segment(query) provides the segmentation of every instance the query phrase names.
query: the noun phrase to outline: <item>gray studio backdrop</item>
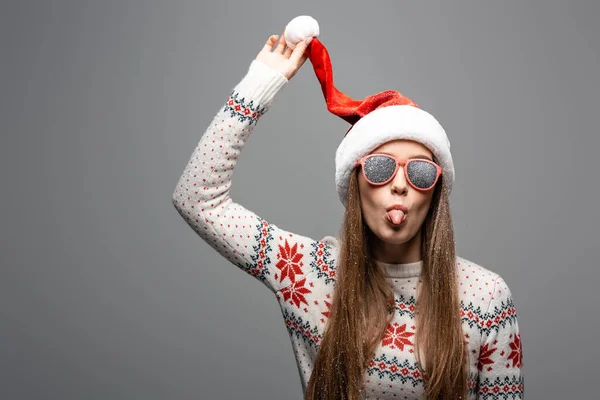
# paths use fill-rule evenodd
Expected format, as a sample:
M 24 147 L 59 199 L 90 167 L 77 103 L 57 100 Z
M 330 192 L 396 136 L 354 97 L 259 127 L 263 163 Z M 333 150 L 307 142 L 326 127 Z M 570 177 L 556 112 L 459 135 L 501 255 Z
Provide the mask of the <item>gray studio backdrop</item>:
M 387 89 L 400 90 L 438 118 L 448 132 L 456 165 L 456 182 L 451 199 L 459 254 L 502 275 L 513 292 L 523 341 L 525 391 L 528 399 L 597 398 L 598 350 L 598 177 L 600 65 L 600 1 L 326 1 L 53 1 L 3 1 L 0 24 L 2 214 L 0 301 L 0 399 L 301 399 L 301 387 L 288 334 L 275 297 L 258 282 L 223 259 L 188 227 L 170 203 L 174 187 L 200 137 L 270 34 L 279 34 L 287 22 L 301 13 L 314 16 L 321 25 L 321 39 L 330 50 L 337 87 L 356 99 Z M 233 178 L 232 198 L 277 226 L 315 238 L 338 233 L 343 213 L 334 188 L 334 153 L 349 125 L 328 112 L 309 61 L 279 94 L 247 143 Z

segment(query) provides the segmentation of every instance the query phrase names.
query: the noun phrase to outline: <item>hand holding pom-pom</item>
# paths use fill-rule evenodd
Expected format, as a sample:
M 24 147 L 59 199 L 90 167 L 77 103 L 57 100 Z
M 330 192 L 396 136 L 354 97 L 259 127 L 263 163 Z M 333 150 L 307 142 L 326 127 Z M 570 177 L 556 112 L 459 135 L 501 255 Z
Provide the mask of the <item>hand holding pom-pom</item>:
M 263 48 L 255 59 L 273 68 L 279 72 L 289 80 L 294 76 L 307 59 L 308 57 L 305 51 L 313 37 L 318 36 L 319 32 L 318 24 L 313 18 L 306 16 L 301 16 L 293 19 L 285 28 L 278 45 L 274 47 L 278 37 L 277 35 L 270 36 Z

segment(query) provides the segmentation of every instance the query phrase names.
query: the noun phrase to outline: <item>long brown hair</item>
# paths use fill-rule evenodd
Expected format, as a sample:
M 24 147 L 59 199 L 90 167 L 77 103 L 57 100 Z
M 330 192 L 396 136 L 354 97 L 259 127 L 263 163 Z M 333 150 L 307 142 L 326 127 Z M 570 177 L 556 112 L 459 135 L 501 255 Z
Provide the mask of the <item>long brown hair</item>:
M 305 399 L 358 400 L 368 361 L 374 354 L 393 315 L 394 295 L 391 285 L 385 280 L 384 273 L 373 261 L 368 242 L 373 234 L 363 220 L 357 179 L 360 168 L 356 168 L 351 176 L 344 219 L 341 231 L 341 244 L 336 273 L 337 277 L 329 316 L 305 394 Z M 423 263 L 418 289 L 415 316 L 416 321 L 415 350 L 418 365 L 424 380 L 424 398 L 429 399 L 455 399 L 466 398 L 468 389 L 468 353 L 461 326 L 460 307 L 457 284 L 454 234 L 447 189 L 442 175 L 434 191 L 431 207 L 421 229 L 421 252 Z

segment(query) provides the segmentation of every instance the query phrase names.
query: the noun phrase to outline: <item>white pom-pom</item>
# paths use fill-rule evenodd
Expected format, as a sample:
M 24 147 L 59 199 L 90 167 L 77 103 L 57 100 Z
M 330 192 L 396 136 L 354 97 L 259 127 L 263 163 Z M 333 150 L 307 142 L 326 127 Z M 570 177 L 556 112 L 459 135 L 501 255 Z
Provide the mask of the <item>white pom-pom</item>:
M 317 21 L 310 16 L 304 16 L 297 16 L 288 23 L 285 29 L 285 38 L 286 44 L 289 48 L 294 49 L 296 44 L 309 37 L 317 37 L 319 34 L 319 26 Z

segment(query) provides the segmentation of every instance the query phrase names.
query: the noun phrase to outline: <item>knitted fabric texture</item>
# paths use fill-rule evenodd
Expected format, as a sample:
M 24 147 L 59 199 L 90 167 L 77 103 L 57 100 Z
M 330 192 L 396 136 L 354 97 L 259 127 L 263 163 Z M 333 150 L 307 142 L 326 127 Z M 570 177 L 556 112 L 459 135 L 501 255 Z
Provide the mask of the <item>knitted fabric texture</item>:
M 268 110 L 275 96 L 288 81 L 280 73 L 254 59 L 242 80 L 237 84 L 200 139 L 181 175 L 172 196 L 172 202 L 178 212 L 199 237 L 231 263 L 263 283 L 274 295 L 279 305 L 293 348 L 303 393 L 306 389 L 330 310 L 336 276 L 336 265 L 340 244 L 337 238 L 329 235 L 317 240 L 282 229 L 233 201 L 229 194 L 237 159 L 258 121 Z M 460 291 L 462 328 L 469 347 L 469 399 L 522 399 L 524 391 L 522 344 L 511 290 L 500 275 L 462 257 L 457 257 L 456 263 Z M 369 360 L 364 379 L 364 399 L 417 399 L 423 392 L 423 383 L 414 352 L 416 289 L 423 262 L 406 264 L 380 264 L 386 272 L 386 278 L 395 291 L 394 315 L 374 356 Z

